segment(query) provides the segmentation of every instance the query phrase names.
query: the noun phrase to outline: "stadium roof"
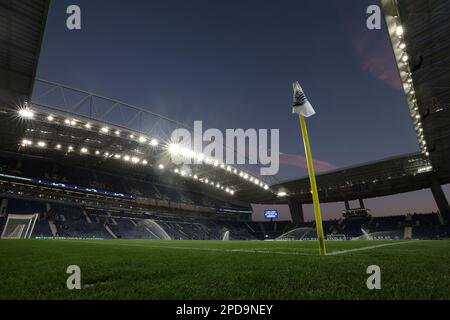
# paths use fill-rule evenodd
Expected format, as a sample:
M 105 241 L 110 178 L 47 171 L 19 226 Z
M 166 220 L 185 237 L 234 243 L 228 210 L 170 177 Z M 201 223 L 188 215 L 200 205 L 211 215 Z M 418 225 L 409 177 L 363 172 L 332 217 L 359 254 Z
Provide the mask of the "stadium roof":
M 421 149 L 424 153 L 429 155 L 431 163 L 444 182 L 450 173 L 450 125 L 450 18 L 450 2 L 445 0 L 421 0 L 417 1 L 397 0 L 383 0 L 382 3 L 394 51 L 398 64 L 400 75 L 402 80 Z
M 0 103 L 5 104 L 15 104 L 20 103 L 31 96 L 33 89 L 34 82 L 47 16 L 49 4 L 50 0 L 18 1 L 5 1 L 1 0 L 0 6 Z

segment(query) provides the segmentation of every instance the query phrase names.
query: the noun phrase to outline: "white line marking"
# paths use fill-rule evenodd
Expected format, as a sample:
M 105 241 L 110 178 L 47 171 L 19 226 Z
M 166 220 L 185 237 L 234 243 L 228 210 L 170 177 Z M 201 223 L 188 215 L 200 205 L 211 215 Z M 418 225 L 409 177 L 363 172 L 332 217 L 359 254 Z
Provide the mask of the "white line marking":
M 361 251 L 374 249 L 389 246 L 404 244 L 412 242 L 397 242 L 395 243 L 391 243 L 375 245 L 363 247 L 353 249 L 343 250 L 330 252 L 326 255 L 336 255 L 349 253 Z
M 105 242 L 98 241 L 94 242 L 88 241 L 82 241 L 82 242 L 74 240 L 60 240 L 63 241 L 68 241 L 73 242 L 94 244 L 113 245 L 117 246 L 117 245 L 133 247 L 147 248 L 168 249 L 183 250 L 198 251 L 221 252 L 230 252 L 235 253 L 233 252 L 254 253 L 272 254 L 289 255 L 294 255 L 311 256 L 313 255 L 301 252 L 287 252 L 273 251 L 269 251 L 254 249 L 231 249 L 209 248 L 187 247 L 174 246 L 168 245 L 170 246 L 154 245 L 140 245 L 123 243 Z
M 288 252 L 277 251 L 261 250 L 261 248 L 249 249 L 242 249 L 238 248 L 234 249 L 206 248 L 193 247 L 175 246 L 170 245 L 166 246 L 162 245 L 142 245 L 123 243 L 111 242 L 93 241 L 85 240 L 81 241 L 73 240 L 61 240 L 60 241 L 83 243 L 95 244 L 128 246 L 131 247 L 149 248 L 166 249 L 184 250 L 197 251 L 220 252 L 228 252 L 233 253 L 237 252 L 248 253 L 256 253 L 269 254 L 286 255 L 309 256 L 316 256 L 316 254 L 312 254 L 303 252 L 300 252 L 302 248 L 298 248 L 298 252 L 286 251 Z M 388 243 L 357 248 L 351 249 L 328 252 L 327 255 L 331 256 L 356 252 L 374 249 L 389 246 L 411 243 L 411 241 L 404 241 L 402 242 Z

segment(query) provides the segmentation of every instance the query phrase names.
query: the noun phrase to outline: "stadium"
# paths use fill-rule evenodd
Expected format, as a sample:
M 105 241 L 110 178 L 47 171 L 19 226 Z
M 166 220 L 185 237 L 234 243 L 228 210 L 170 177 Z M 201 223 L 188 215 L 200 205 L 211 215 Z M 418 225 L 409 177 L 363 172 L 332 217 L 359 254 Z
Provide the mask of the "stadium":
M 319 256 L 315 221 L 305 219 L 303 207 L 313 202 L 309 176 L 281 181 L 275 177 L 260 176 L 255 169 L 245 165 L 230 165 L 175 146 L 168 138 L 175 128 L 194 130 L 181 121 L 126 102 L 37 77 L 37 70 L 51 2 L 47 0 L 6 1 L 0 2 L 0 121 L 0 234 L 1 275 L 0 299 L 274 299 L 450 299 L 450 229 L 450 207 L 442 186 L 450 183 L 450 103 L 449 78 L 450 22 L 444 12 L 450 12 L 448 1 L 381 0 L 381 6 L 419 147 L 416 152 L 319 173 L 316 178 L 320 203 L 342 203 L 345 207 L 340 218 L 323 220 L 328 256 Z M 364 200 L 423 190 L 430 189 L 438 211 L 373 217 Z M 379 265 L 382 271 L 382 290 L 368 290 L 366 269 L 371 265 Z M 77 265 L 82 272 L 81 291 L 66 288 L 67 267 Z M 174 153 L 199 160 L 190 166 L 178 165 L 171 160 Z M 278 219 L 281 210 L 278 206 L 288 207 L 289 219 Z

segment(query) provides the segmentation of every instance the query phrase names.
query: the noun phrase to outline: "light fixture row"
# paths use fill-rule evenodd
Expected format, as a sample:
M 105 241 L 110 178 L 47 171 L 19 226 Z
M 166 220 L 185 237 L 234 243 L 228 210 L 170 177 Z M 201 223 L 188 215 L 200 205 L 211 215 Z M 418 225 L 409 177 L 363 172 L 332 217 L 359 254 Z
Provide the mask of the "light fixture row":
M 406 93 L 409 107 L 414 126 L 419 143 L 420 150 L 425 156 L 429 157 L 429 152 L 423 129 L 422 118 L 419 111 L 412 75 L 409 64 L 409 57 L 407 53 L 407 47 L 404 36 L 405 32 L 404 27 L 399 23 L 398 16 L 397 19 L 397 26 L 395 30 L 395 34 L 398 39 L 398 46 L 402 53 L 398 58 L 399 59 L 398 63 L 401 71 L 405 72 L 406 76 L 406 80 L 404 83 L 404 89 Z
M 259 179 L 243 171 L 233 167 L 220 162 L 219 160 L 207 157 L 201 153 L 198 153 L 190 149 L 183 147 L 176 143 L 171 143 L 168 147 L 169 153 L 173 156 L 180 156 L 188 159 L 195 160 L 200 164 L 205 164 L 210 165 L 214 167 L 223 169 L 223 170 L 236 175 L 240 177 L 244 180 L 251 182 L 265 190 L 269 189 L 268 185 Z

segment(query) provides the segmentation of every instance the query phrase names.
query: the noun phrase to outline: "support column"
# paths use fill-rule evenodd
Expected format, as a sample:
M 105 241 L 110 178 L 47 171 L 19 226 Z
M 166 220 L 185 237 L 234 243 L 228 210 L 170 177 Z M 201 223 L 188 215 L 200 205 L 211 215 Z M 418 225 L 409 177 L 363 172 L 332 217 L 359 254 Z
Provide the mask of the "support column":
M 363 199 L 359 199 L 360 208 L 363 209 L 365 209 L 365 205 L 364 204 Z
M 349 201 L 347 200 L 345 200 L 345 208 L 347 211 L 351 209 L 350 208 Z
M 304 221 L 304 216 L 302 204 L 300 201 L 290 197 L 288 203 L 291 214 L 292 219 L 294 223 L 303 223 Z
M 439 182 L 436 176 L 434 174 L 431 179 L 431 191 L 436 202 L 439 212 L 444 221 L 444 223 L 449 223 L 450 221 L 450 206 Z

